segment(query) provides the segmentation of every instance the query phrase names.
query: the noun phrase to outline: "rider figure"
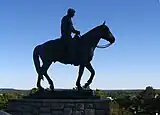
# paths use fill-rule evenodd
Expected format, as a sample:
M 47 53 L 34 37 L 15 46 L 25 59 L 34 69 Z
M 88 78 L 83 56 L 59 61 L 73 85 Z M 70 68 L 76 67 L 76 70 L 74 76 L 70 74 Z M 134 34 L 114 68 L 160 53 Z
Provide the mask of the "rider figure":
M 80 34 L 80 31 L 76 30 L 73 25 L 71 18 L 74 17 L 75 13 L 75 10 L 71 8 L 70 7 L 67 11 L 67 15 L 64 16 L 61 21 L 61 36 L 62 34 L 61 38 L 64 39 L 68 39 L 66 40 L 71 39 L 72 39 L 71 33 L 72 35 L 72 33 L 79 34 Z
M 77 35 L 81 34 L 80 33 L 80 31 L 76 30 L 73 25 L 71 18 L 74 17 L 75 13 L 75 10 L 71 8 L 70 7 L 67 11 L 67 15 L 64 16 L 61 21 L 61 39 L 63 39 L 66 47 L 65 48 L 67 51 L 68 52 L 70 48 L 67 47 L 72 45 L 73 47 L 72 41 L 71 43 L 72 38 L 71 34 L 74 33 Z M 70 58 L 74 57 L 74 53 L 69 53 L 70 59 L 72 60 L 74 60 Z

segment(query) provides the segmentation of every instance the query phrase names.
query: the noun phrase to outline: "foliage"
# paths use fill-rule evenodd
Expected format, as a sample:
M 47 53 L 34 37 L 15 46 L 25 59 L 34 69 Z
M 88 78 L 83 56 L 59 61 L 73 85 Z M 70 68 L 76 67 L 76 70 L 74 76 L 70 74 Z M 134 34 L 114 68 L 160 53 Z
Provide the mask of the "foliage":
M 96 90 L 96 95 L 97 95 L 104 98 L 111 97 L 118 103 L 121 110 L 129 111 L 133 113 L 133 112 L 140 113 L 150 113 L 160 112 L 160 106 L 159 108 L 160 98 L 160 92 L 159 90 L 155 90 L 152 86 L 147 86 L 144 90 L 136 91 L 118 90 L 120 91 L 105 92 L 101 90 L 97 89 Z
M 22 98 L 23 94 L 22 93 L 18 93 L 14 92 L 15 93 L 4 93 L 0 94 L 0 110 L 2 110 L 6 109 L 8 101 L 14 99 L 18 99 Z
M 96 89 L 95 94 L 96 96 L 100 96 L 102 98 L 107 98 L 107 96 L 105 92 L 99 89 Z
M 123 96 L 120 98 L 119 96 L 116 100 L 122 108 L 125 108 L 125 110 L 136 111 L 137 113 L 139 112 L 141 112 L 144 113 L 142 112 L 151 113 L 149 114 L 154 113 L 157 111 L 160 111 L 160 107 L 158 106 L 160 101 L 159 102 L 160 98 L 157 96 L 158 97 L 154 97 L 158 94 L 155 89 L 152 88 L 154 87 L 149 86 L 144 90 L 143 90 L 135 95 L 133 96 L 134 95 Z
M 29 95 L 36 93 L 38 90 L 38 88 L 32 88 L 29 93 Z

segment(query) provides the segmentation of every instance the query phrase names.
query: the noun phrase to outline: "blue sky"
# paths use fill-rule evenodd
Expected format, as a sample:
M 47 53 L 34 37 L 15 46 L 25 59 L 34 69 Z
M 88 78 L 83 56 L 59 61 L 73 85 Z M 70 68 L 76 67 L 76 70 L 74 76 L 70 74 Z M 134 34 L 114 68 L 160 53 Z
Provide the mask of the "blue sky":
M 73 20 L 74 26 L 83 34 L 101 23 L 105 20 L 107 24 L 116 38 L 116 43 L 107 49 L 96 49 L 92 64 L 96 72 L 95 78 L 93 80 L 91 88 L 108 89 L 131 89 L 144 88 L 149 85 L 153 86 L 155 88 L 160 88 L 159 79 L 160 81 L 160 51 L 159 53 L 160 45 L 160 4 L 158 0 L 94 0 L 83 0 L 79 1 L 73 0 L 68 0 L 68 2 L 64 2 L 64 0 L 55 1 L 51 0 L 46 1 L 42 0 L 16 0 L 12 1 L 8 0 L 1 0 L 0 3 L 0 52 L 1 56 L 0 65 L 1 66 L 0 73 L 0 87 L 25 89 L 29 89 L 36 86 L 37 76 L 32 59 L 32 53 L 35 46 L 48 40 L 60 37 L 60 22 L 62 17 L 66 14 L 66 10 L 70 7 L 75 8 L 76 14 Z M 78 68 L 70 65 L 64 65 L 60 63 L 56 63 L 51 65 L 48 72 L 54 83 L 56 88 L 74 88 L 78 73 Z M 82 78 L 82 85 L 86 82 L 90 74 L 86 68 Z M 48 81 L 41 82 L 44 87 L 48 87 Z M 102 39 L 99 44 L 103 44 L 105 43 Z

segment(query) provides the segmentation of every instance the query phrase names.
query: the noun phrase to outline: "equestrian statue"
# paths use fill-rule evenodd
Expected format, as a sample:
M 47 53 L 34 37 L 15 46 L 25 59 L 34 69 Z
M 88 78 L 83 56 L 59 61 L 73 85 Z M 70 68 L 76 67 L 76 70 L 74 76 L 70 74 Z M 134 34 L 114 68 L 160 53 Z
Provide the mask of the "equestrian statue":
M 62 34 L 60 38 L 53 39 L 45 42 L 45 43 L 40 44 L 35 47 L 33 53 L 33 59 L 37 74 L 38 74 L 37 86 L 40 90 L 44 88 L 41 85 L 41 80 L 43 80 L 44 76 L 45 76 L 47 80 L 50 85 L 50 89 L 54 91 L 54 86 L 53 82 L 49 76 L 47 72 L 47 71 L 52 63 L 59 62 L 63 64 L 68 64 L 76 66 L 79 66 L 78 79 L 77 77 L 76 85 L 78 90 L 83 90 L 88 87 L 92 82 L 93 79 L 95 75 L 95 71 L 92 66 L 91 63 L 92 60 L 94 55 L 95 48 L 100 47 L 96 44 L 98 44 L 101 38 L 109 42 L 104 48 L 108 47 L 114 43 L 115 42 L 115 38 L 111 32 L 107 25 L 105 25 L 105 21 L 101 24 L 93 28 L 84 34 L 80 36 L 80 31 L 76 30 L 73 26 L 71 19 L 74 16 L 75 10 L 71 8 L 67 10 L 67 15 L 62 18 L 61 25 L 61 32 Z M 90 72 L 91 73 L 90 77 L 83 87 L 82 87 L 80 83 L 84 70 L 84 68 L 87 68 Z M 72 39 L 71 33 L 75 33 L 75 35 Z M 42 63 L 43 63 L 41 67 L 40 60 L 41 58 Z

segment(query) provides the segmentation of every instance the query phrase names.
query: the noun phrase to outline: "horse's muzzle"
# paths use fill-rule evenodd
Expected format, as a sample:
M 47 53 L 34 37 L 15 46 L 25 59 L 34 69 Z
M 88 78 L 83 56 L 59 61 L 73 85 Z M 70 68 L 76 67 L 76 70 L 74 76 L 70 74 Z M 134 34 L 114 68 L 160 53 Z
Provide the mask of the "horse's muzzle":
M 112 45 L 115 41 L 115 38 L 113 36 L 112 39 L 111 38 L 110 42 Z

